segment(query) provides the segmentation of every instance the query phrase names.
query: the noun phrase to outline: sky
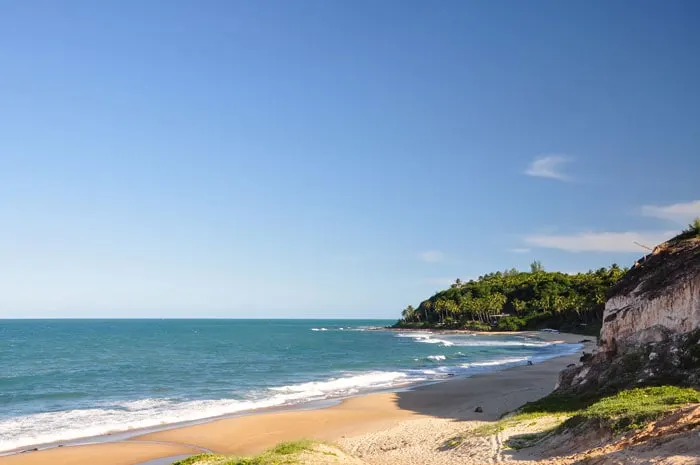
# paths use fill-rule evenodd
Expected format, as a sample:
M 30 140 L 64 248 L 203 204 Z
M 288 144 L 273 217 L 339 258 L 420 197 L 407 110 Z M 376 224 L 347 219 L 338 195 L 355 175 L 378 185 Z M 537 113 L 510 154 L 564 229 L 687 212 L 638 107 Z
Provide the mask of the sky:
M 633 241 L 652 246 L 677 232 L 700 213 L 700 3 L 693 1 L 350 1 L 5 1 L 0 7 L 0 317 L 357 317 L 396 318 L 407 304 L 416 304 L 454 281 L 514 267 L 525 271 L 536 258 L 549 270 L 573 273 L 616 263 L 627 267 L 646 252 Z

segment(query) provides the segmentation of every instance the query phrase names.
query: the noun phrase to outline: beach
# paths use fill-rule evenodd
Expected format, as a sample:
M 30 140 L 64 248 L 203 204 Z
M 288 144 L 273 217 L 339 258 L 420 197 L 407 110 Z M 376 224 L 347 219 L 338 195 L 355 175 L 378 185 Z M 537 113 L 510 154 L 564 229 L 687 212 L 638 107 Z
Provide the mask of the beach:
M 396 463 L 450 463 L 449 453 L 436 456 L 436 451 L 442 441 L 474 426 L 474 422 L 490 422 L 528 402 L 539 398 L 554 390 L 560 370 L 579 360 L 580 352 L 551 359 L 532 365 L 523 365 L 463 378 L 451 379 L 396 392 L 380 392 L 348 398 L 333 406 L 311 410 L 283 410 L 229 418 L 220 418 L 198 424 L 148 433 L 112 443 L 108 437 L 97 438 L 95 444 L 58 447 L 0 457 L 0 465 L 87 465 L 97 463 L 108 465 L 136 465 L 158 458 L 179 456 L 207 451 L 235 455 L 255 454 L 279 442 L 304 438 L 332 442 L 369 463 L 385 464 Z M 523 333 L 549 341 L 577 343 L 586 338 L 580 335 L 539 333 Z M 590 351 L 593 343 L 588 341 L 584 350 Z M 487 447 L 483 449 L 486 458 L 490 452 Z

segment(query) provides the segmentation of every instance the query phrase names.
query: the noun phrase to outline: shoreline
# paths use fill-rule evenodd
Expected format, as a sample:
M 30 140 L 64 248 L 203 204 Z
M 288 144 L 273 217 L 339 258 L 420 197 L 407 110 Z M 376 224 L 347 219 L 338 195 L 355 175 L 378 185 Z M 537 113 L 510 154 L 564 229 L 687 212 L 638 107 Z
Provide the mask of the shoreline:
M 472 377 L 476 375 L 493 373 L 491 371 L 484 373 L 476 373 L 464 375 L 450 375 L 440 379 L 434 379 L 398 386 L 375 389 L 353 395 L 343 396 L 333 398 L 304 401 L 297 403 L 283 404 L 233 412 L 212 416 L 122 430 L 115 430 L 95 435 L 83 436 L 39 443 L 35 443 L 0 451 L 0 458 L 19 454 L 46 450 L 57 448 L 126 441 L 138 436 L 207 423 L 212 421 L 293 410 L 315 410 L 338 405 L 347 399 L 379 393 L 396 392 L 415 389 L 425 386 Z M 378 331 L 412 332 L 449 335 L 466 335 L 495 336 L 500 335 L 517 336 L 533 338 L 552 343 L 583 344 L 582 340 L 577 340 L 581 335 L 570 333 L 555 333 L 534 331 L 486 332 L 467 330 L 441 329 L 381 328 L 377 327 L 369 330 Z M 542 361 L 535 361 L 536 364 L 545 363 L 549 358 Z M 496 371 L 500 371 L 514 367 L 507 366 Z M 555 358 L 569 355 L 563 353 Z
M 256 453 L 279 442 L 308 436 L 302 432 L 323 440 L 337 440 L 349 434 L 381 430 L 394 425 L 398 421 L 417 416 L 422 417 L 440 416 L 440 412 L 423 410 L 436 402 L 422 402 L 437 392 L 453 392 L 459 384 L 482 384 L 491 380 L 496 381 L 505 374 L 518 373 L 517 378 L 527 377 L 535 372 L 535 367 L 546 370 L 551 378 L 551 367 L 556 366 L 556 375 L 549 388 L 539 389 L 544 393 L 524 401 L 535 400 L 553 389 L 560 370 L 570 363 L 578 361 L 578 353 L 566 354 L 530 365 L 520 365 L 490 372 L 432 381 L 404 387 L 371 392 L 350 397 L 274 407 L 140 429 L 24 447 L 0 453 L 0 465 L 58 463 L 56 456 L 72 457 L 64 463 L 83 464 L 82 456 L 90 457 L 93 450 L 104 449 L 106 455 L 115 455 L 114 460 L 101 462 L 110 465 L 132 465 L 165 457 L 178 456 L 210 450 L 215 452 L 231 454 L 245 454 Z M 550 342 L 580 344 L 583 337 L 577 333 L 506 332 L 505 334 L 538 338 Z M 321 416 L 326 426 L 323 434 L 311 426 L 308 419 Z M 261 432 L 261 425 L 266 425 L 273 417 L 278 434 Z M 476 332 L 457 330 L 410 330 L 415 331 L 461 334 Z M 244 439 L 235 444 L 221 442 L 222 434 Z M 584 343 L 584 349 L 590 351 L 595 342 Z M 523 403 L 504 402 L 516 409 Z M 473 417 L 462 412 L 460 422 Z M 487 421 L 492 417 L 486 414 L 479 419 Z M 455 410 L 456 405 L 448 405 L 446 410 Z M 494 331 L 480 334 L 498 335 Z M 286 426 L 279 429 L 280 420 Z M 220 438 L 218 443 L 210 438 Z M 413 399 L 407 405 L 405 399 Z M 238 432 L 232 434 L 231 427 Z M 247 425 L 241 431 L 240 425 Z M 249 432 L 258 431 L 257 435 Z
M 561 335 L 570 338 L 582 338 L 594 340 L 598 337 L 581 333 L 561 332 L 557 330 L 533 330 L 511 331 L 481 331 L 462 329 L 423 328 L 403 328 L 387 327 L 385 328 L 370 329 L 373 331 L 383 330 L 397 332 L 422 332 L 438 334 L 450 334 L 461 335 L 470 334 L 483 336 L 496 335 L 508 335 L 532 337 L 536 337 L 541 339 L 549 335 Z

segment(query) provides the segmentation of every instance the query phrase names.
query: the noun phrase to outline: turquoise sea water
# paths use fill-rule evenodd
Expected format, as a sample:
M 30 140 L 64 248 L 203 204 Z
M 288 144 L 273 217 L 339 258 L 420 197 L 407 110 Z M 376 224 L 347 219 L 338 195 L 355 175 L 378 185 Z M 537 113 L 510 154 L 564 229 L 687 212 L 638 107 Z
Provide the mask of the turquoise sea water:
M 258 409 L 328 399 L 470 374 L 543 360 L 578 350 L 577 345 L 557 344 L 515 336 L 438 335 L 370 330 L 392 323 L 388 321 L 332 320 L 0 320 L 0 451 L 25 446 Z

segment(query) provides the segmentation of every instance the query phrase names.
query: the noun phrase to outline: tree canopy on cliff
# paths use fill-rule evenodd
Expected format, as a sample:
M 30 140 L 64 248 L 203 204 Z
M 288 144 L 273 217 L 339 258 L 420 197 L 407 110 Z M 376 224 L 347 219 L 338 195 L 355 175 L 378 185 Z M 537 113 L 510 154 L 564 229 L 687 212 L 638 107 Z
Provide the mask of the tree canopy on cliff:
M 550 327 L 569 329 L 582 326 L 599 324 L 602 318 L 606 292 L 627 271 L 614 264 L 610 267 L 573 275 L 557 272 L 546 272 L 540 262 L 533 262 L 530 272 L 522 272 L 515 269 L 487 274 L 469 282 L 456 281 L 450 288 L 439 292 L 419 304 L 417 308 L 409 306 L 402 312 L 402 317 L 396 324 L 400 327 L 439 327 L 483 330 L 514 330 Z

